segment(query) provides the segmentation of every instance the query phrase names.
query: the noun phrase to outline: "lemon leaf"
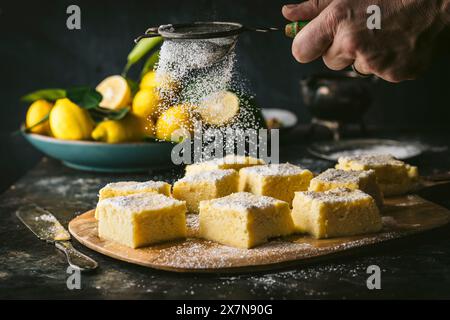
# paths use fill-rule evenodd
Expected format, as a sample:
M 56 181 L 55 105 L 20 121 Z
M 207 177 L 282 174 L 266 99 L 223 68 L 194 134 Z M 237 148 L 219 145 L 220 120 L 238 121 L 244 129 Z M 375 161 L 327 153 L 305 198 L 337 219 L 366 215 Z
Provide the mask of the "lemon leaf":
M 125 78 L 131 91 L 132 96 L 134 96 L 139 90 L 139 84 L 135 81 L 132 79 L 128 77 Z
M 42 99 L 52 102 L 66 97 L 66 90 L 62 89 L 58 89 L 54 88 L 56 89 L 44 89 L 35 91 L 26 95 L 21 98 L 21 101 L 26 102 L 32 103 L 33 102 Z
M 160 50 L 158 50 L 153 53 L 150 56 L 145 63 L 142 69 L 141 74 L 141 78 L 150 71 L 154 70 L 155 65 L 158 63 L 159 59 Z
M 125 108 L 115 111 L 108 109 L 99 107 L 95 107 L 95 108 L 89 110 L 91 114 L 91 115 L 94 119 L 99 121 L 112 120 L 120 120 L 122 119 L 129 113 L 130 109 L 129 107 Z
M 97 107 L 102 100 L 102 95 L 97 91 L 93 88 L 87 87 L 76 87 L 67 89 L 67 98 L 82 108 L 87 109 L 91 109 Z
M 47 113 L 44 117 L 34 124 L 32 126 L 28 127 L 24 127 L 24 132 L 29 133 L 31 130 L 32 129 L 40 125 L 45 122 L 49 119 L 50 113 Z

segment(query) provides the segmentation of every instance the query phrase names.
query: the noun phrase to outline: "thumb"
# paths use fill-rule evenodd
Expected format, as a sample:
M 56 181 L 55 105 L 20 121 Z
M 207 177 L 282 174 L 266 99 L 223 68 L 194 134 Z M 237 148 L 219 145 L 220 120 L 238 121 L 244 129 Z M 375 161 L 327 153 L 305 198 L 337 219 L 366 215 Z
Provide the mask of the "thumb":
M 291 21 L 306 20 L 312 20 L 322 12 L 333 0 L 310 0 L 297 4 L 289 4 L 282 7 L 282 13 L 285 18 Z

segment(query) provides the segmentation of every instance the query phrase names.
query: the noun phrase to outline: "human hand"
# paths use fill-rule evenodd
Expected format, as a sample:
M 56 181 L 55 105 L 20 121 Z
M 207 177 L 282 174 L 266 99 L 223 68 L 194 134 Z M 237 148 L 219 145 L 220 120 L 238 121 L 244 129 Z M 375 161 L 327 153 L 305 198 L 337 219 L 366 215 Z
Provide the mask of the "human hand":
M 450 0 L 309 0 L 296 5 L 287 5 L 282 8 L 283 15 L 290 21 L 307 20 L 313 20 L 299 32 L 293 41 L 292 52 L 297 61 L 304 63 L 310 62 L 322 56 L 325 64 L 332 70 L 341 70 L 353 64 L 360 73 L 367 74 L 372 74 L 391 82 L 399 82 L 404 80 L 415 79 L 429 64 L 433 56 L 434 49 L 437 45 L 436 40 L 440 33 L 450 25 Z M 370 5 L 377 5 L 381 10 L 381 29 L 368 29 L 367 20 L 370 15 L 366 11 Z

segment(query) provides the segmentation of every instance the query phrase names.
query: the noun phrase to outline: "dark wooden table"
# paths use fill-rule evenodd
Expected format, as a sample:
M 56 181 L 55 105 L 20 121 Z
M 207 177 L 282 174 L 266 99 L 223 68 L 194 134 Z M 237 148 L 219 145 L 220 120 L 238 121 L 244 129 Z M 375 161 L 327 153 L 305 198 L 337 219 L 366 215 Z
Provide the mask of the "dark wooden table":
M 91 251 L 74 241 L 74 245 L 81 251 L 95 258 L 101 267 L 92 274 L 82 274 L 80 290 L 69 290 L 66 285 L 67 265 L 64 256 L 53 246 L 40 241 L 16 219 L 15 210 L 26 203 L 35 203 L 53 212 L 65 226 L 75 216 L 95 206 L 97 192 L 105 183 L 117 180 L 145 179 L 159 179 L 171 182 L 182 174 L 181 168 L 138 175 L 112 175 L 81 172 L 66 168 L 57 161 L 43 158 L 41 162 L 7 190 L 0 198 L 0 298 L 123 298 L 127 299 L 142 298 L 170 299 L 175 298 L 218 299 L 285 299 L 328 298 L 450 298 L 450 227 L 445 227 L 416 236 L 353 252 L 349 255 L 336 257 L 323 261 L 300 265 L 293 268 L 254 274 L 217 274 L 211 275 L 179 274 L 149 269 L 114 260 Z M 315 159 L 308 155 L 303 144 L 299 142 L 282 147 L 282 160 L 303 165 L 315 171 L 321 171 L 334 163 Z M 444 148 L 441 152 L 426 154 L 414 160 L 425 174 L 435 170 L 450 170 L 450 152 Z M 368 290 L 366 284 L 368 276 L 366 270 L 369 265 L 378 265 L 381 269 L 381 290 Z M 450 208 L 450 187 L 442 187 L 423 193 L 426 197 Z M 435 135 L 430 139 L 438 145 L 448 145 L 450 135 Z

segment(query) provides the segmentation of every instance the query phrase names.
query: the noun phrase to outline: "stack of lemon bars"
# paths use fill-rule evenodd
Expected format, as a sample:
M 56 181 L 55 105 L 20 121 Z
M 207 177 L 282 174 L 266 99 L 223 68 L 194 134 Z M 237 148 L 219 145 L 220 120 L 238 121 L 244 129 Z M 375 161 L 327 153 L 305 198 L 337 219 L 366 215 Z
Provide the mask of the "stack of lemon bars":
M 397 196 L 412 191 L 419 179 L 418 169 L 388 155 L 355 156 L 340 158 L 335 169 L 329 169 L 315 177 L 311 171 L 292 164 L 265 164 L 262 159 L 234 155 L 186 166 L 186 176 L 171 185 L 160 181 L 110 183 L 100 190 L 95 215 L 98 221 L 98 236 L 134 248 L 144 247 L 155 243 L 187 238 L 186 214 L 198 214 L 199 226 L 199 237 L 226 245 L 241 248 L 252 248 L 266 242 L 270 239 L 300 233 L 308 234 L 318 239 L 375 233 L 382 230 L 381 211 L 384 197 Z

